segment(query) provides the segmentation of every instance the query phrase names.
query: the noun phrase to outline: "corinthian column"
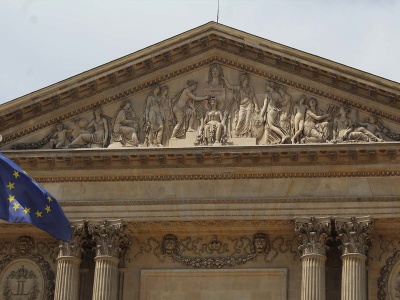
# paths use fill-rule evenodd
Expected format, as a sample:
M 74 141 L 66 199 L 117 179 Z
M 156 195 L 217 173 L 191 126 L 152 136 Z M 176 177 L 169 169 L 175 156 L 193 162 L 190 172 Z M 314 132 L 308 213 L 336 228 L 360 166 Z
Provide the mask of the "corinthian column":
M 126 236 L 123 232 L 125 227 L 120 220 L 114 221 L 108 221 L 104 221 L 100 223 L 92 222 L 89 226 L 89 233 L 91 233 L 96 243 L 95 271 L 93 289 L 93 300 L 106 300 L 117 299 L 118 291 L 118 269 L 120 246 L 121 240 L 125 240 Z
M 365 266 L 367 258 L 366 254 L 369 247 L 370 240 L 371 238 L 370 233 L 372 221 L 369 217 L 353 217 L 345 219 L 336 219 L 336 229 L 338 233 L 337 239 L 340 240 L 342 244 L 339 248 L 342 252 L 342 279 L 341 300 L 366 300 L 366 268 Z
M 301 261 L 302 263 L 301 300 L 326 300 L 325 281 L 325 272 L 326 250 L 327 248 L 326 241 L 331 232 L 331 223 L 330 218 L 326 217 L 322 218 L 317 218 L 313 217 L 310 219 L 296 219 L 295 226 L 296 231 L 300 233 L 299 239 L 300 243 L 299 249 L 302 253 Z
M 86 236 L 85 231 L 85 224 L 82 222 L 77 222 L 72 225 L 73 232 L 72 233 L 72 238 L 70 243 L 60 241 L 57 262 L 57 270 L 55 292 L 54 300 L 79 300 L 79 268 L 81 261 L 81 255 L 82 251 L 81 244 L 84 237 Z

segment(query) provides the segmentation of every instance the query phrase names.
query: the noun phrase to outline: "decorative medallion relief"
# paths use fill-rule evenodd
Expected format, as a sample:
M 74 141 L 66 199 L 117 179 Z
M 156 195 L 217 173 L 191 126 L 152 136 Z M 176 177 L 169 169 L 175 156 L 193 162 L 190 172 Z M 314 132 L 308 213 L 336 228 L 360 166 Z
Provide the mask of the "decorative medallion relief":
M 396 251 L 391 257 L 386 260 L 386 264 L 382 268 L 380 272 L 381 276 L 378 279 L 378 300 L 395 300 L 400 299 L 400 251 Z
M 234 267 L 262 257 L 265 262 L 269 263 L 276 259 L 279 254 L 287 253 L 291 253 L 296 260 L 297 255 L 295 239 L 286 239 L 281 236 L 276 237 L 271 240 L 267 234 L 263 233 L 258 233 L 253 236 L 244 236 L 232 238 L 228 238 L 222 241 L 215 236 L 210 239 L 186 237 L 181 239 L 173 234 L 168 234 L 164 236 L 162 240 L 153 237 L 143 241 L 136 241 L 134 244 L 134 252 L 133 257 L 136 258 L 146 253 L 150 253 L 156 256 L 160 262 L 165 262 L 169 257 L 173 261 L 178 262 L 187 267 L 200 268 L 219 268 Z
M 8 248 L 9 252 L 0 262 L 0 287 L 2 296 L 1 299 L 10 300 L 30 300 L 41 299 L 52 300 L 54 297 L 54 274 L 49 264 L 40 253 L 45 254 L 56 247 L 56 244 L 48 244 L 38 245 L 32 238 L 25 236 L 20 236 L 15 243 L 11 243 L 12 247 Z
M 121 102 L 105 107 L 99 105 L 93 108 L 93 115 L 74 116 L 57 124 L 39 139 L 13 144 L 11 149 L 68 148 L 111 148 L 134 147 L 180 147 L 232 145 L 268 145 L 277 144 L 342 143 L 400 141 L 400 134 L 394 133 L 390 127 L 386 126 L 374 115 L 363 114 L 359 116 L 359 111 L 353 111 L 347 106 L 330 103 L 323 99 L 318 99 L 273 81 L 268 81 L 213 63 L 206 69 L 201 69 L 180 80 L 176 79 L 168 83 L 159 81 L 153 83 L 146 95 L 142 93 L 120 98 Z
M 35 263 L 27 259 L 17 259 L 8 265 L 7 267 L 0 276 L 1 280 L 0 285 L 3 295 L 2 299 L 7 300 L 30 300 L 43 299 L 45 292 L 44 287 L 45 289 L 44 279 L 40 269 Z

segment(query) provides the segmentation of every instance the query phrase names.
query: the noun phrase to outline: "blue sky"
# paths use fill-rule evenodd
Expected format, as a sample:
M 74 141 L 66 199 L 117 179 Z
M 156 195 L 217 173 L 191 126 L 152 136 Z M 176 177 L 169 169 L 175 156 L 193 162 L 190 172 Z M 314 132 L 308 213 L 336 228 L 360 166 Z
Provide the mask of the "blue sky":
M 216 21 L 218 0 L 133 0 L 129 1 L 79 0 L 0 0 L 1 45 L 0 50 L 0 65 L 2 69 L 0 76 L 0 103 L 6 102 L 116 59 L 183 32 L 211 21 Z M 325 0 L 220 0 L 219 22 L 224 24 L 297 49 L 307 52 L 395 81 L 400 82 L 397 55 L 400 51 L 400 40 L 398 32 L 400 25 L 400 1 L 390 0 L 381 1 L 357 0 L 346 1 L 342 0 L 329 1 Z

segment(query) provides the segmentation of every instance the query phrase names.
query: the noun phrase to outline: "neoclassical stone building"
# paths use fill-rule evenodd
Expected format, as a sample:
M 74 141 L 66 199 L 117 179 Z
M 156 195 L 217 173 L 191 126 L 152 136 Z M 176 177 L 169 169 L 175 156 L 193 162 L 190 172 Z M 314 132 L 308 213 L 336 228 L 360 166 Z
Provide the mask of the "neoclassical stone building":
M 3 299 L 45 299 L 202 300 L 206 299 L 293 300 L 333 300 L 400 299 L 400 168 L 400 84 L 216 23 L 211 22 L 99 67 L 9 102 L 0 106 L 1 149 L 58 199 L 73 227 L 74 236 L 70 243 L 60 243 L 47 234 L 29 225 L 1 223 L 0 246 L 0 293 Z

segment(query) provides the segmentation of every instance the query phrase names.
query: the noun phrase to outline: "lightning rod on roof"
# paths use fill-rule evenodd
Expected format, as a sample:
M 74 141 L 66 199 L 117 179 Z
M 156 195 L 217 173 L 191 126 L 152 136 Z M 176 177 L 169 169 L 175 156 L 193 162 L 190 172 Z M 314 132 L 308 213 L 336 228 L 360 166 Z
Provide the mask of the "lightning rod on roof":
M 218 0 L 218 4 L 217 15 L 217 23 L 219 23 L 219 0 Z

